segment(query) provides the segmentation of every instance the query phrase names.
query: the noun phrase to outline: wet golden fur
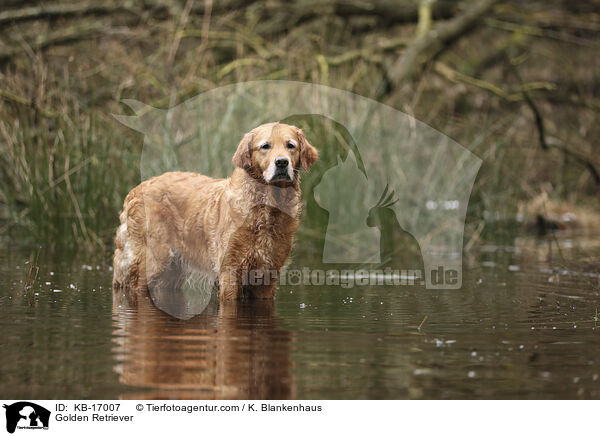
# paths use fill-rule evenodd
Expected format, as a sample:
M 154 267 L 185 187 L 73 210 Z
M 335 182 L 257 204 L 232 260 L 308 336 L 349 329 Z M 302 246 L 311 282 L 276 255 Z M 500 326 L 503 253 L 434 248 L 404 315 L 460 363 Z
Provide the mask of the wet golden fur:
M 179 286 L 192 275 L 211 281 L 218 279 L 221 299 L 237 299 L 244 294 L 256 298 L 272 298 L 276 291 L 277 274 L 290 254 L 301 208 L 299 168 L 307 170 L 317 160 L 318 154 L 297 127 L 279 123 L 270 123 L 258 127 L 245 135 L 232 159 L 236 167 L 230 178 L 215 179 L 195 173 L 183 172 L 170 172 L 143 182 L 127 195 L 120 218 L 121 222 L 115 240 L 113 287 L 146 290 L 150 286 Z M 286 169 L 291 175 L 291 180 L 273 177 L 276 158 L 287 158 L 291 165 Z M 268 276 L 259 286 L 249 286 L 244 280 L 244 271 L 255 270 L 255 277 Z

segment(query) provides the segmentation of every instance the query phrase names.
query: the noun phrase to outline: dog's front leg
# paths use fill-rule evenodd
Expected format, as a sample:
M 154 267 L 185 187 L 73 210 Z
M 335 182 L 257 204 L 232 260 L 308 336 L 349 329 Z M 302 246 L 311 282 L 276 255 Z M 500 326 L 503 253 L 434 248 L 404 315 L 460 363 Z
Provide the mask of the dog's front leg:
M 255 299 L 273 299 L 276 293 L 277 289 L 277 283 L 271 283 L 271 284 L 259 286 L 252 288 L 250 292 L 250 296 Z
M 220 301 L 226 300 L 239 299 L 242 294 L 242 280 L 240 268 L 230 267 L 223 267 L 219 274 Z
M 256 272 L 257 279 L 250 283 L 249 292 L 249 297 L 256 299 L 270 299 L 274 298 L 277 289 L 278 279 L 278 270 L 274 269 L 265 269 Z

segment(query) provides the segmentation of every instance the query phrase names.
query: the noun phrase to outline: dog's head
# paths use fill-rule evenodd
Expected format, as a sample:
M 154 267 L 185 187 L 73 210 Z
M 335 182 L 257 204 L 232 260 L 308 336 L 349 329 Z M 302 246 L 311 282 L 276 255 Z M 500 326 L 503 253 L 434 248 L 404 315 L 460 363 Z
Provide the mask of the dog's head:
M 308 143 L 302 131 L 298 127 L 280 123 L 268 123 L 255 128 L 244 136 L 235 153 L 232 160 L 235 165 L 259 176 L 267 183 L 284 182 L 296 182 L 298 178 L 297 171 L 301 168 L 308 170 L 318 157 L 318 151 Z

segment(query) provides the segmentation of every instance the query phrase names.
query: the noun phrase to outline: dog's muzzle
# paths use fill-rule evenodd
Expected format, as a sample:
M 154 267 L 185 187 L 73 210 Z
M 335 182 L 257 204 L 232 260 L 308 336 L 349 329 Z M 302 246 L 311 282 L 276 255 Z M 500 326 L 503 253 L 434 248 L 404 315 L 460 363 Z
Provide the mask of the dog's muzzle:
M 272 177 L 270 181 L 280 181 L 287 180 L 287 181 L 291 180 L 290 167 L 290 162 L 288 158 L 285 157 L 275 158 L 274 164 L 275 162 L 275 170 Z

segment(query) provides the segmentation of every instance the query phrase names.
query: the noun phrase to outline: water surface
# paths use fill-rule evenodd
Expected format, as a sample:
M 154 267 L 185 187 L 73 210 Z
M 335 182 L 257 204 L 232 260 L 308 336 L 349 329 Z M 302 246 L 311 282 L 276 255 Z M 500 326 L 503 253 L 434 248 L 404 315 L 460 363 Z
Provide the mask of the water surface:
M 0 346 L 0 382 L 3 398 L 46 399 L 193 399 L 378 399 L 437 398 L 600 398 L 600 281 L 599 277 L 600 235 L 559 235 L 555 238 L 519 238 L 507 245 L 484 245 L 465 257 L 463 287 L 459 290 L 427 290 L 420 286 L 380 286 L 344 288 L 321 286 L 281 286 L 275 302 L 247 302 L 222 305 L 213 300 L 204 313 L 186 321 L 174 318 L 157 309 L 146 295 L 112 300 L 110 258 L 104 254 L 51 253 L 44 248 L 6 243 L 0 255 L 0 326 L 3 336 Z

